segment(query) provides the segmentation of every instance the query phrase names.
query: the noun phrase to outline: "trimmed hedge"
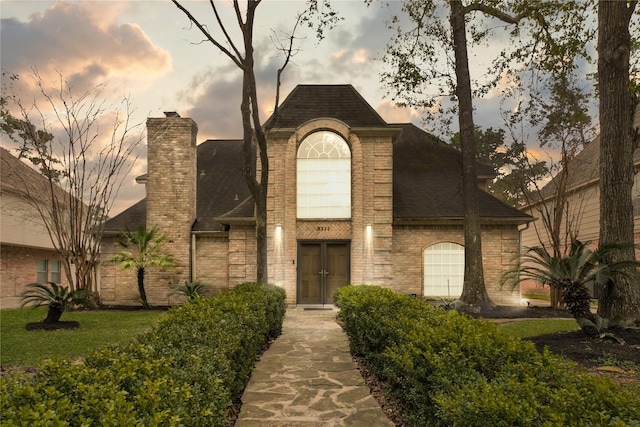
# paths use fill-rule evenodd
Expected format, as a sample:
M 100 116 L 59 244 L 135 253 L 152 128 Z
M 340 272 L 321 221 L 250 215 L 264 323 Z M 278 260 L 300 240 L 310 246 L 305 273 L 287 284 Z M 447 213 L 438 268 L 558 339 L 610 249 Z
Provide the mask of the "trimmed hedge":
M 214 298 L 198 298 L 170 311 L 164 319 L 149 332 L 141 335 L 134 342 L 110 346 L 98 350 L 87 357 L 83 364 L 75 364 L 69 361 L 46 361 L 33 377 L 20 376 L 2 379 L 0 395 L 1 425 L 10 426 L 224 426 L 226 419 L 225 411 L 244 388 L 257 357 L 266 343 L 280 333 L 285 312 L 285 293 L 282 288 L 251 283 L 245 283 Z
M 578 371 L 573 363 L 549 353 L 539 354 L 533 344 L 512 337 L 490 322 L 475 319 L 455 311 L 447 311 L 410 296 L 395 294 L 390 290 L 374 286 L 361 285 L 340 288 L 336 294 L 336 301 L 354 354 L 364 358 L 370 370 L 385 386 L 386 393 L 397 401 L 404 415 L 412 426 L 640 426 L 640 407 L 637 394 L 616 384 L 608 378 L 601 378 Z

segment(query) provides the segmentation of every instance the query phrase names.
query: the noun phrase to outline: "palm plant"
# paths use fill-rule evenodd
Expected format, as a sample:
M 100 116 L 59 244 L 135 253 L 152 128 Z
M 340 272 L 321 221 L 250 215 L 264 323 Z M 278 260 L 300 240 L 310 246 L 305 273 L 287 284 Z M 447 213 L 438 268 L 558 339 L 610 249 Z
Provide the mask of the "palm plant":
M 637 280 L 636 268 L 640 265 L 638 261 L 625 261 L 610 263 L 603 263 L 606 255 L 624 248 L 624 245 L 615 244 L 601 245 L 594 250 L 588 249 L 587 244 L 576 239 L 571 242 L 570 252 L 561 256 L 555 256 L 542 247 L 537 246 L 529 248 L 526 253 L 519 258 L 519 266 L 506 273 L 505 280 L 514 280 L 516 284 L 526 280 L 533 280 L 543 285 L 547 285 L 560 290 L 562 299 L 570 312 L 587 335 L 594 336 L 606 325 L 607 321 L 591 313 L 590 306 L 591 296 L 586 284 L 593 281 L 598 287 L 617 277 L 623 277 L 630 280 Z
M 171 295 L 182 295 L 186 297 L 190 302 L 199 296 L 203 295 L 208 286 L 196 281 L 194 282 L 189 282 L 185 281 L 183 285 L 176 285 L 174 291 Z
M 115 254 L 105 262 L 111 264 L 115 263 L 120 265 L 122 269 L 126 270 L 132 268 L 136 270 L 137 276 L 137 283 L 141 301 L 144 308 L 148 308 L 149 306 L 144 285 L 145 273 L 148 268 L 154 266 L 165 268 L 174 268 L 178 263 L 174 256 L 165 252 L 166 236 L 159 233 L 157 226 L 148 231 L 144 225 L 132 232 L 128 230 L 124 232 L 117 238 L 117 242 L 122 249 Z
M 38 283 L 34 283 L 27 285 L 28 289 L 21 294 L 22 301 L 21 306 L 31 305 L 33 307 L 48 306 L 47 316 L 43 322 L 46 323 L 55 323 L 59 322 L 61 317 L 64 312 L 76 306 L 93 306 L 93 293 L 86 289 L 79 289 L 71 290 L 67 287 L 61 286 L 52 282 L 44 284 Z

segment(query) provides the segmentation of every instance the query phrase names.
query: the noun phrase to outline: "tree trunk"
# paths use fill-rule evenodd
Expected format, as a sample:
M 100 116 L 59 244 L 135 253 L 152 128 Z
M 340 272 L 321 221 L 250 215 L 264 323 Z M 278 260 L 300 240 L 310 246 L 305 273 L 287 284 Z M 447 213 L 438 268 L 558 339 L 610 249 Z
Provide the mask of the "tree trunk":
M 465 256 L 465 265 L 463 291 L 460 298 L 464 303 L 476 305 L 492 305 L 485 286 L 482 260 L 481 231 L 478 198 L 478 186 L 476 168 L 476 147 L 474 131 L 472 95 L 468 61 L 464 7 L 460 0 L 451 0 L 450 4 L 451 10 L 450 22 L 452 27 L 455 56 L 457 85 L 456 90 L 459 106 L 459 122 L 463 169 L 464 226 Z
M 629 245 L 628 249 L 619 251 L 607 258 L 605 262 L 635 259 L 635 254 L 632 245 L 634 241 L 634 228 L 632 198 L 632 189 L 634 172 L 632 128 L 633 110 L 629 88 L 629 66 L 630 44 L 629 21 L 632 10 L 627 1 L 599 1 L 598 6 L 598 72 L 600 103 L 599 109 L 600 135 L 600 244 L 616 243 Z M 610 324 L 623 324 L 631 322 L 640 317 L 640 293 L 635 283 L 619 278 L 614 282 L 610 282 L 601 288 L 598 313 L 601 317 L 610 319 Z
M 53 303 L 48 306 L 48 308 L 47 315 L 43 323 L 58 323 L 63 313 L 63 308 L 59 305 L 61 304 Z
M 267 222 L 267 195 L 269 166 L 267 151 L 266 137 L 261 128 L 256 81 L 254 70 L 253 45 L 253 27 L 255 11 L 260 2 L 254 0 L 247 3 L 246 22 L 242 25 L 243 39 L 245 50 L 245 57 L 242 61 L 243 78 L 242 99 L 240 107 L 243 127 L 243 149 L 244 161 L 243 170 L 245 179 L 255 203 L 256 225 L 256 275 L 258 283 L 268 284 L 268 266 L 267 253 L 268 247 L 266 226 Z M 261 177 L 259 182 L 257 178 L 257 159 L 253 155 L 253 148 L 256 141 L 258 145 L 256 154 L 260 160 L 261 170 Z
M 149 306 L 147 299 L 146 290 L 145 292 L 144 283 L 145 269 L 143 268 L 138 268 L 137 273 L 137 280 L 138 288 L 143 308 L 148 308 Z
M 256 203 L 256 218 L 257 260 L 257 283 L 268 284 L 268 274 L 267 251 L 268 247 L 267 236 L 267 226 L 266 195 L 263 200 L 260 200 L 260 203 Z

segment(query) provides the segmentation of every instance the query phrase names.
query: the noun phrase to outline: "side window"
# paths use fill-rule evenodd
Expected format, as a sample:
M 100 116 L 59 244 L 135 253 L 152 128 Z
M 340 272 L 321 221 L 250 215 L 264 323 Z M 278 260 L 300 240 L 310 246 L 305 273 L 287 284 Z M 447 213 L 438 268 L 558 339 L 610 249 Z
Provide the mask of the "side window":
M 635 172 L 632 190 L 632 202 L 634 214 L 634 217 L 640 217 L 640 172 Z
M 60 269 L 61 265 L 61 261 L 51 261 L 49 262 L 50 266 L 50 281 L 54 283 L 58 284 L 60 283 L 61 273 Z
M 38 260 L 37 263 L 37 280 L 36 278 L 37 283 L 39 283 L 43 284 L 48 282 L 48 261 L 46 260 Z
M 58 284 L 60 283 L 61 275 L 61 262 L 56 260 L 55 261 L 45 260 L 37 260 L 37 275 L 36 282 L 42 284 L 46 283 L 51 282 Z
M 297 218 L 351 218 L 351 153 L 348 145 L 344 139 L 335 133 L 327 131 L 320 131 L 309 135 L 303 140 L 298 149 L 297 158 Z
M 462 293 L 464 277 L 464 268 L 465 262 L 463 246 L 455 243 L 443 242 L 427 247 L 424 251 L 424 296 L 434 296 L 452 298 L 458 298 Z

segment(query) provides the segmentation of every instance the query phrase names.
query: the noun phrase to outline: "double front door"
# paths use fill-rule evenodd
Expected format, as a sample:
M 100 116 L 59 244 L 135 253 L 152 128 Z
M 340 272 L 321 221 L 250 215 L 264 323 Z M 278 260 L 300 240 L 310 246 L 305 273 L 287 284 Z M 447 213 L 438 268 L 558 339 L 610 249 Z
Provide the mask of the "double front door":
M 348 242 L 327 242 L 299 242 L 298 251 L 298 269 L 297 304 L 333 304 L 333 293 L 339 288 L 348 284 L 350 280 L 350 251 Z

